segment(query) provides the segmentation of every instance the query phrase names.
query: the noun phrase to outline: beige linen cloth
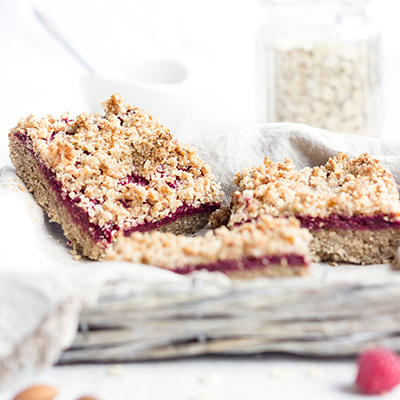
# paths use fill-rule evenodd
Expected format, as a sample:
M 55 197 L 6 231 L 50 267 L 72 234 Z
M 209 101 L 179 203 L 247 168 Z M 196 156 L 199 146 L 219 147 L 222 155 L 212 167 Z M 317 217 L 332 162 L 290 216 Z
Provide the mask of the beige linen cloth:
M 92 262 L 87 260 L 75 261 L 59 226 L 50 222 L 17 177 L 12 166 L 4 166 L 0 172 L 0 383 L 4 382 L 22 367 L 36 368 L 54 364 L 63 350 L 73 342 L 77 328 L 80 310 L 86 302 L 95 302 L 99 291 L 108 281 L 122 278 L 156 282 L 178 282 L 193 278 L 152 267 L 115 262 Z M 400 143 L 387 142 L 377 139 L 330 132 L 299 124 L 278 123 L 274 124 L 262 124 L 202 139 L 194 143 L 203 159 L 207 161 L 225 193 L 224 203 L 228 204 L 235 188 L 232 182 L 233 176 L 244 167 L 259 165 L 267 155 L 274 161 L 283 161 L 285 157 L 291 158 L 297 167 L 321 165 L 340 151 L 345 152 L 352 156 L 367 152 L 380 160 L 384 166 L 391 170 L 398 184 L 400 184 Z

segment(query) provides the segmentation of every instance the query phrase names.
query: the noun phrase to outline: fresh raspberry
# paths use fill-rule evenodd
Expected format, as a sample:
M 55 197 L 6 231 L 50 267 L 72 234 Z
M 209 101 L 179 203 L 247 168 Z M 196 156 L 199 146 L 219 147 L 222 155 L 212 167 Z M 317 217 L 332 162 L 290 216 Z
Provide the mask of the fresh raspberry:
M 400 357 L 394 352 L 384 348 L 379 347 L 367 350 L 361 353 L 358 358 L 358 372 L 356 380 L 356 383 L 362 393 L 367 394 L 381 394 L 390 390 L 400 383 Z

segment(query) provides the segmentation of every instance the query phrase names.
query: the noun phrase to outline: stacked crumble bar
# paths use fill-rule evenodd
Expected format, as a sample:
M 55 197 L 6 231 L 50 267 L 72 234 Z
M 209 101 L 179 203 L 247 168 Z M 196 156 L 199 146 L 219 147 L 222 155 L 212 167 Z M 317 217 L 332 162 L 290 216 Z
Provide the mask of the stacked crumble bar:
M 194 233 L 207 223 L 210 214 L 219 208 L 222 194 L 206 163 L 200 159 L 193 147 L 183 144 L 172 137 L 171 133 L 145 111 L 124 101 L 119 94 L 115 94 L 102 104 L 105 111 L 104 116 L 83 113 L 73 120 L 66 113 L 60 117 L 50 116 L 39 118 L 32 115 L 21 120 L 9 133 L 11 159 L 19 176 L 51 219 L 61 224 L 65 234 L 74 249 L 95 260 L 101 259 L 106 251 L 114 242 L 118 233 L 128 235 L 134 231 L 146 231 L 155 229 L 177 233 Z
M 265 214 L 259 218 L 256 223 L 245 223 L 230 230 L 223 226 L 213 231 L 208 231 L 204 237 L 189 237 L 157 232 L 141 233 L 135 232 L 129 237 L 120 236 L 113 249 L 108 250 L 107 259 L 154 265 L 177 273 L 184 274 L 203 269 L 222 272 L 232 278 L 277 277 L 303 275 L 308 271 L 309 263 L 309 251 L 308 246 L 311 236 L 306 229 L 301 229 L 299 221 L 294 218 L 275 218 Z
M 302 227 L 309 229 L 313 236 L 310 246 L 313 260 L 317 262 L 323 260 L 342 261 L 360 264 L 386 263 L 393 259 L 396 250 L 400 242 L 400 205 L 398 188 L 389 171 L 384 169 L 378 160 L 373 159 L 367 154 L 363 154 L 357 158 L 350 160 L 346 154 L 341 153 L 330 159 L 325 166 L 296 170 L 290 158 L 283 163 L 276 163 L 266 158 L 261 166 L 245 169 L 234 177 L 234 181 L 239 190 L 233 194 L 232 213 L 228 224 L 229 228 L 256 219 L 266 214 L 278 217 L 295 216 L 300 222 Z

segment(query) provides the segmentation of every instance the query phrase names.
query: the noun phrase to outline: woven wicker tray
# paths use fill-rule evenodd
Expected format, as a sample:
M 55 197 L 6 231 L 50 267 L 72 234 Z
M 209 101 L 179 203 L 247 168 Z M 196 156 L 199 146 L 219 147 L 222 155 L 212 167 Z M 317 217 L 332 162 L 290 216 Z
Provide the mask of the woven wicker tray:
M 79 332 L 71 348 L 63 353 L 59 363 L 88 362 L 107 362 L 160 359 L 211 354 L 236 355 L 276 352 L 316 356 L 350 356 L 371 345 L 378 344 L 400 351 L 400 273 L 390 270 L 389 266 L 333 266 L 313 264 L 311 270 L 311 275 L 305 278 L 261 279 L 250 281 L 230 281 L 220 276 L 216 279 L 208 273 L 196 273 L 191 282 L 159 286 L 131 281 L 115 281 L 110 283 L 101 295 L 100 302 L 95 306 L 85 308 L 81 314 Z

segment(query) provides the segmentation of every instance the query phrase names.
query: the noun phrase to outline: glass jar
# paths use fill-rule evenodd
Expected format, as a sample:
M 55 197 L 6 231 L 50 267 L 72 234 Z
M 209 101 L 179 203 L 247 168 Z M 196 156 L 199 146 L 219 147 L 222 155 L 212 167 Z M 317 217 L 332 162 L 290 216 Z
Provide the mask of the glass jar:
M 260 0 L 268 6 L 269 18 L 258 34 L 258 77 L 257 88 L 259 96 L 259 116 L 261 122 L 290 122 L 303 123 L 336 132 L 343 132 L 371 136 L 379 136 L 381 123 L 380 30 L 367 16 L 367 0 Z

